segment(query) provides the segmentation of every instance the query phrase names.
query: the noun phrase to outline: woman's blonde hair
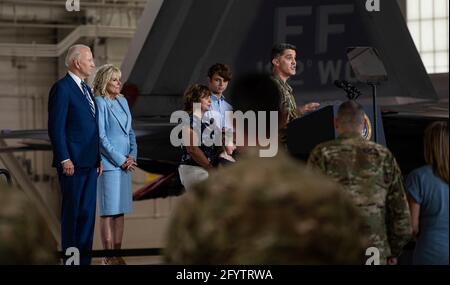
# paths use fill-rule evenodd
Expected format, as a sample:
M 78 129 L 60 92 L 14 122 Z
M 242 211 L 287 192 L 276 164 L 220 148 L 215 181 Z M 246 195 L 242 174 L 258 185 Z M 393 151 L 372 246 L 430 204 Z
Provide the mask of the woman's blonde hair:
M 424 157 L 427 164 L 431 165 L 435 174 L 441 178 L 448 184 L 449 182 L 449 136 L 448 121 L 440 121 L 438 122 L 434 122 L 427 127 L 425 131 L 424 140 Z
M 118 74 L 120 78 L 121 77 L 121 73 L 120 69 L 115 66 L 111 64 L 105 64 L 99 68 L 95 76 L 93 83 L 94 95 L 97 96 L 105 96 L 107 95 L 106 88 L 108 83 L 112 78 L 113 74 Z

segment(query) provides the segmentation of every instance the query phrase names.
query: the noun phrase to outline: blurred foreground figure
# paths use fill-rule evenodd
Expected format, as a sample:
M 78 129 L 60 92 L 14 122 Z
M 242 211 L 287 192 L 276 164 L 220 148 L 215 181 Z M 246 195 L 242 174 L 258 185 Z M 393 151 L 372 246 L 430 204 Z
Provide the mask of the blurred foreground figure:
M 166 249 L 166 261 L 173 264 L 363 264 L 363 254 L 367 247 L 362 236 L 362 224 L 357 211 L 342 193 L 340 187 L 324 177 L 312 174 L 281 152 L 278 157 L 261 159 L 249 156 L 228 167 L 213 173 L 207 181 L 198 185 L 195 190 L 186 194 L 178 205 L 170 227 Z
M 242 157 L 238 162 L 212 173 L 207 180 L 196 185 L 194 191 L 186 193 L 178 205 L 169 227 L 165 256 L 167 262 L 173 264 L 363 264 L 366 239 L 361 233 L 362 223 L 356 209 L 343 193 L 339 185 L 319 174 L 314 174 L 281 151 L 274 157 L 266 158 L 259 157 L 260 143 L 257 139 L 257 145 L 241 147 Z M 279 90 L 270 77 L 263 75 L 249 75 L 237 81 L 232 96 L 232 102 L 238 111 L 279 111 Z M 250 131 L 248 126 L 245 130 L 247 144 Z M 270 129 L 270 134 L 277 136 L 279 131 Z M 263 118 L 269 124 L 269 114 Z M 277 113 L 281 118 L 285 113 Z
M 55 253 L 57 247 L 43 219 L 25 195 L 17 189 L 13 189 L 0 182 L 0 265 L 27 265 L 50 264 L 57 264 L 57 259 Z

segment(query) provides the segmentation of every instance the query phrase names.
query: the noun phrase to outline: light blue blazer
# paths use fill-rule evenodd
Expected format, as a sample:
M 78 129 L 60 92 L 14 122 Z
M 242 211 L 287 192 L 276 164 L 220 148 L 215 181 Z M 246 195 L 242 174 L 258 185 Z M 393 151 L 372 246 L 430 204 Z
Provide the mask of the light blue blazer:
M 116 102 L 105 97 L 98 96 L 95 98 L 98 108 L 98 117 L 100 144 L 100 148 L 103 170 L 118 170 L 122 164 L 126 161 L 128 155 L 131 155 L 136 161 L 137 157 L 137 147 L 135 134 L 131 126 L 132 121 L 132 117 L 129 109 L 127 100 L 122 96 L 117 97 Z M 119 110 L 116 108 L 122 108 Z

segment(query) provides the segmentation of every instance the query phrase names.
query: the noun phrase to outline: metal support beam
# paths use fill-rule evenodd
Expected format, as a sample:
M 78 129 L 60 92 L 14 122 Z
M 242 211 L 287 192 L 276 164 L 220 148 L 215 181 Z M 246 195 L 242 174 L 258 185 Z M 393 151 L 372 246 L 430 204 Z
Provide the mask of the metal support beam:
M 105 1 L 99 2 L 95 2 L 81 1 L 80 7 L 99 8 L 125 8 L 142 9 L 145 7 L 146 1 L 128 0 L 130 1 L 123 1 L 119 4 L 112 1 L 106 2 Z M 65 10 L 65 1 L 61 0 L 62 1 L 56 1 L 34 0 L 2 0 L 2 4 L 11 4 L 17 6 L 19 5 L 24 6 L 49 6 L 58 7 Z
M 34 57 L 58 57 L 64 53 L 69 47 L 78 41 L 81 37 L 96 38 L 132 38 L 135 32 L 135 28 L 129 28 L 106 26 L 82 25 L 84 26 L 79 26 L 60 42 L 57 44 L 26 44 L 4 43 L 0 43 L 0 56 Z

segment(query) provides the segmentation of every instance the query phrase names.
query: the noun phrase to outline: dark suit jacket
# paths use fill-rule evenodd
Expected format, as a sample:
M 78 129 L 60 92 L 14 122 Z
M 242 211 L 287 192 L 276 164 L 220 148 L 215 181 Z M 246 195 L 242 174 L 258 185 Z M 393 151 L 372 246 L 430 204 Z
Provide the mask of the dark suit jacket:
M 99 136 L 97 119 L 98 115 L 97 106 L 95 119 L 91 114 L 89 104 L 85 96 L 70 75 L 66 73 L 66 76 L 55 83 L 52 87 L 49 94 L 48 111 L 48 130 L 54 153 L 53 164 L 54 167 L 60 167 L 62 160 L 71 159 L 75 167 L 85 168 L 88 167 L 97 167 L 100 161 L 99 144 Z

